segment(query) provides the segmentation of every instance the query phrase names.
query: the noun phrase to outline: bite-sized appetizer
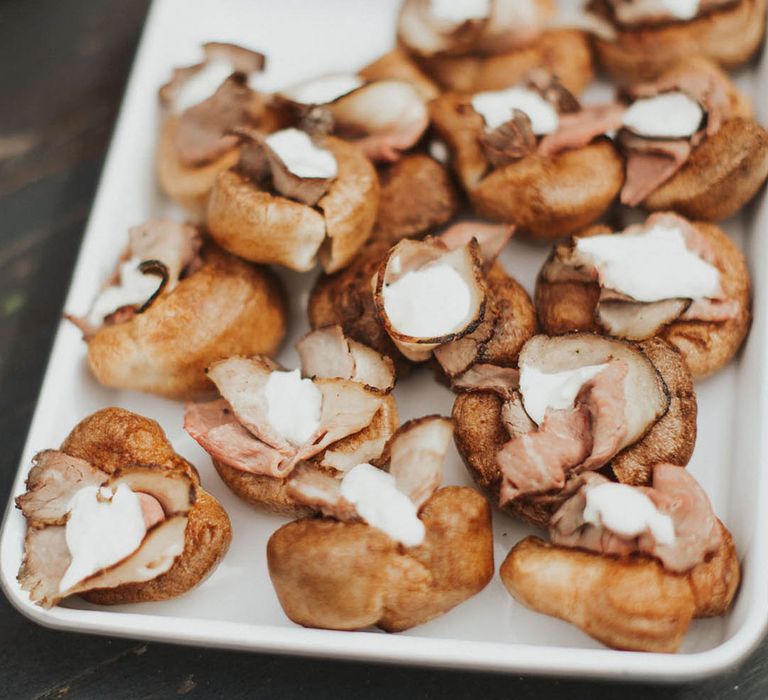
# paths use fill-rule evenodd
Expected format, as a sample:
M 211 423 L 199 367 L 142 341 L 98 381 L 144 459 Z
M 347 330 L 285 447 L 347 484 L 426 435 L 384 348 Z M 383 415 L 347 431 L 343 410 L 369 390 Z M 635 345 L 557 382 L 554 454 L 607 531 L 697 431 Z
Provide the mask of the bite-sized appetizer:
M 249 127 L 268 132 L 279 128 L 280 114 L 270 107 L 269 98 L 252 88 L 249 81 L 263 70 L 266 60 L 264 55 L 235 45 L 214 42 L 203 44 L 204 60 L 194 65 L 175 69 L 171 80 L 160 89 L 160 102 L 163 109 L 163 121 L 157 150 L 156 165 L 160 185 L 169 196 L 198 217 L 203 217 L 209 192 L 218 173 L 235 165 L 239 157 L 239 139 L 230 132 L 238 127 Z
M 204 242 L 197 227 L 168 220 L 153 220 L 129 230 L 129 242 L 116 267 L 86 316 L 67 316 L 82 332 L 88 347 L 88 362 L 97 380 L 106 386 L 154 393 L 171 398 L 190 398 L 213 389 L 205 374 L 206 367 L 215 361 L 239 353 L 274 354 L 282 341 L 286 326 L 286 307 L 284 291 L 278 279 L 267 269 L 251 265 L 230 255 L 208 241 Z
M 402 78 L 386 77 L 387 61 L 383 59 L 378 67 L 374 64 L 358 73 L 326 75 L 295 85 L 276 94 L 275 103 L 284 109 L 292 123 L 306 126 L 314 132 L 319 130 L 358 145 L 377 166 L 381 187 L 378 213 L 373 236 L 394 242 L 400 238 L 415 236 L 446 223 L 455 215 L 458 205 L 456 188 L 445 165 L 417 149 L 429 125 L 428 98 L 420 83 L 409 76 Z
M 570 91 L 580 93 L 593 78 L 592 54 L 586 34 L 574 29 L 547 30 L 546 25 L 555 13 L 555 3 L 549 0 L 404 0 L 398 22 L 398 40 L 429 76 L 446 89 L 468 92 L 503 88 L 518 82 L 529 70 L 540 67 L 558 75 Z
M 734 214 L 756 194 L 768 175 L 768 132 L 754 121 L 748 98 L 739 91 L 722 71 L 705 58 L 692 58 L 665 72 L 655 83 L 640 84 L 627 88 L 620 103 L 587 108 L 580 114 L 564 118 L 558 131 L 545 137 L 540 148 L 543 153 L 552 154 L 588 143 L 601 133 L 616 132 L 616 140 L 626 157 L 626 178 L 621 194 L 621 203 L 651 210 L 674 210 L 692 218 L 716 221 Z
M 550 545 L 535 537 L 527 537 L 510 551 L 499 572 L 504 585 L 517 600 L 536 611 L 566 620 L 603 643 L 617 649 L 657 652 L 676 652 L 693 618 L 724 615 L 730 607 L 740 582 L 739 563 L 730 533 L 714 514 L 706 492 L 686 470 L 674 465 L 661 463 L 653 466 L 651 487 L 636 487 L 614 483 L 596 473 L 585 473 L 575 494 L 555 513 L 549 525 Z
M 602 66 L 616 80 L 626 83 L 655 78 L 676 62 L 691 56 L 704 56 L 731 70 L 745 63 L 759 50 L 765 31 L 766 0 L 591 0 L 586 7 L 600 22 L 600 29 L 594 39 L 597 56 Z
M 618 482 L 634 485 L 649 485 L 652 467 L 661 461 L 683 467 L 689 461 L 695 444 L 697 404 L 690 373 L 678 352 L 659 338 L 636 343 L 585 333 L 575 333 L 562 336 L 535 336 L 524 345 L 519 358 L 519 372 L 486 368 L 461 382 L 466 392 L 457 397 L 453 410 L 456 444 L 472 477 L 500 508 L 535 524 L 546 527 L 553 512 L 572 493 L 581 473 L 599 470 Z
M 722 368 L 736 353 L 745 339 L 750 323 L 750 275 L 743 255 L 730 238 L 714 224 L 692 222 L 672 213 L 656 213 L 645 222 L 615 233 L 605 226 L 594 227 L 555 247 L 538 276 L 535 299 L 540 325 L 545 333 L 556 335 L 576 330 L 597 332 L 632 340 L 642 340 L 656 336 L 662 338 L 679 350 L 694 377 L 704 377 Z
M 296 477 L 296 486 L 318 502 L 325 517 L 297 520 L 282 527 L 269 539 L 267 551 L 270 576 L 282 608 L 290 619 L 303 626 L 352 631 L 375 625 L 389 632 L 402 631 L 436 618 L 484 589 L 494 572 L 490 509 L 484 498 L 470 487 L 440 487 L 443 460 L 451 440 L 450 420 L 432 415 L 403 424 L 391 440 L 378 467 L 366 462 L 358 463 L 340 480 L 317 473 L 304 473 Z
M 212 401 L 188 404 L 185 411 L 184 429 L 211 455 L 215 468 L 229 488 L 251 504 L 286 515 L 297 517 L 318 511 L 315 503 L 295 493 L 290 484 L 299 467 L 312 474 L 337 479 L 358 463 L 377 459 L 399 424 L 396 402 L 390 392 L 394 385 L 394 371 L 391 361 L 365 346 L 345 337 L 339 327 L 329 327 L 309 333 L 297 344 L 302 370 L 287 371 L 266 357 L 235 357 L 215 363 L 207 371 L 220 393 L 222 398 Z
M 594 133 L 571 136 L 569 143 L 559 138 L 559 149 L 545 149 L 544 145 L 575 121 L 582 122 L 584 113 L 589 115 L 589 124 L 596 120 L 593 109 L 583 110 L 574 96 L 552 75 L 535 69 L 520 82 L 510 88 L 468 94 L 445 93 L 430 104 L 435 130 L 447 145 L 451 161 L 475 211 L 482 216 L 515 224 L 521 232 L 533 238 L 549 240 L 563 236 L 591 223 L 606 211 L 618 194 L 624 181 L 624 163 L 614 144 L 597 128 Z
M 95 604 L 115 604 L 158 601 L 179 596 L 200 583 L 213 571 L 227 551 L 232 537 L 229 518 L 217 500 L 202 488 L 196 469 L 175 452 L 157 422 L 118 408 L 104 408 L 77 424 L 59 450 L 49 449 L 36 454 L 26 482 L 26 492 L 15 500 L 27 522 L 23 561 L 17 578 L 33 602 L 47 608 L 70 596 L 78 595 Z
M 308 307 L 310 323 L 314 328 L 340 323 L 346 334 L 392 358 L 399 371 L 406 371 L 412 364 L 434 359 L 446 375 L 454 381 L 475 365 L 491 363 L 502 366 L 514 366 L 520 348 L 535 331 L 535 312 L 526 291 L 495 260 L 513 232 L 510 226 L 463 222 L 451 227 L 438 236 L 419 241 L 403 240 L 391 248 L 384 242 L 369 244 L 348 269 L 340 273 L 320 278 L 311 292 Z
M 241 146 L 239 160 L 235 166 L 220 173 L 216 179 L 208 201 L 207 222 L 212 237 L 226 250 L 253 262 L 277 264 L 297 271 L 309 271 L 319 260 L 326 272 L 333 272 L 347 265 L 368 238 L 376 217 L 379 195 L 378 179 L 374 167 L 358 146 L 332 136 L 316 135 L 291 127 L 271 133 L 265 137 L 253 130 L 240 130 Z

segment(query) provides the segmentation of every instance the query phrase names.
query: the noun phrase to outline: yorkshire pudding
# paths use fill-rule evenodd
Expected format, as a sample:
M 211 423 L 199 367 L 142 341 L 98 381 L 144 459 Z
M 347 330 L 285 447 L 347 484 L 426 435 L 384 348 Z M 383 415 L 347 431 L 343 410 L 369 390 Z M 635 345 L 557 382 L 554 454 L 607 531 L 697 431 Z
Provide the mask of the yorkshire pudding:
M 200 583 L 213 571 L 227 551 L 232 536 L 229 518 L 219 503 L 201 487 L 196 469 L 175 453 L 157 422 L 118 408 L 106 408 L 85 419 L 74 428 L 59 450 L 46 450 L 37 455 L 27 479 L 27 491 L 15 500 L 28 522 L 24 557 L 18 579 L 33 601 L 47 608 L 57 604 L 64 597 L 77 594 L 96 604 L 116 604 L 157 601 L 179 596 Z M 134 518 L 139 522 L 137 545 L 117 553 L 117 542 L 131 535 L 123 530 Z M 107 562 L 94 553 L 94 548 L 116 552 L 116 556 Z M 90 512 L 79 512 L 75 504 L 93 500 Z M 105 538 L 114 538 L 111 551 L 104 543 Z M 120 499 L 127 499 L 129 507 L 117 505 Z

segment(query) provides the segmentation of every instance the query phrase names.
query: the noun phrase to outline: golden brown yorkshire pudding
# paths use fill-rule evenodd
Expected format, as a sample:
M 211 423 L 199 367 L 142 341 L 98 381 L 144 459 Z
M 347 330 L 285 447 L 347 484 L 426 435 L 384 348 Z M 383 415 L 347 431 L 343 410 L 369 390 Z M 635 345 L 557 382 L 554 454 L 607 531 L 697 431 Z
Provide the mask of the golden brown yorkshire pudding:
M 678 352 L 659 338 L 635 344 L 584 333 L 576 333 L 557 337 L 535 336 L 525 344 L 519 356 L 520 374 L 486 365 L 456 386 L 466 391 L 457 397 L 453 410 L 455 443 L 473 479 L 501 509 L 539 526 L 545 526 L 556 508 L 572 492 L 577 474 L 598 469 L 625 484 L 640 485 L 649 483 L 651 466 L 661 461 L 684 466 L 692 454 L 696 432 L 696 402 L 691 376 Z M 548 389 L 559 396 L 550 406 Z
M 211 235 L 223 248 L 250 261 L 277 264 L 299 271 L 312 270 L 318 258 L 326 272 L 333 272 L 346 266 L 368 238 L 376 217 L 379 193 L 378 181 L 374 167 L 356 146 L 333 137 L 325 137 L 319 146 L 297 129 L 286 129 L 272 134 L 264 139 L 253 133 L 244 134 L 248 144 L 243 148 L 238 166 L 219 174 L 208 202 L 207 219 Z M 290 164 L 300 172 L 291 171 Z
M 155 220 L 130 229 L 130 243 L 115 273 L 105 286 L 86 317 L 68 316 L 83 332 L 88 348 L 88 362 L 97 380 L 106 386 L 154 393 L 171 398 L 191 398 L 211 390 L 212 386 L 205 376 L 205 368 L 212 362 L 235 353 L 275 354 L 285 334 L 286 316 L 284 292 L 278 280 L 269 270 L 251 265 L 228 254 L 210 242 L 204 244 L 196 227 L 167 220 Z
M 164 112 L 157 149 L 156 168 L 160 186 L 173 199 L 198 218 L 203 218 L 208 196 L 217 174 L 235 165 L 239 156 L 239 142 L 229 132 L 235 128 L 249 126 L 269 133 L 280 127 L 280 113 L 270 107 L 267 99 L 249 86 L 249 78 L 264 69 L 265 57 L 261 54 L 235 45 L 210 42 L 203 45 L 204 61 L 196 65 L 175 69 L 171 80 L 160 89 L 160 102 Z
M 439 88 L 421 69 L 418 65 L 402 47 L 396 47 L 360 70 L 359 75 L 367 81 L 389 80 L 387 79 L 401 80 L 411 83 L 417 90 L 424 100 L 428 101 L 438 96 L 440 92 Z
M 615 79 L 624 84 L 657 78 L 671 65 L 692 56 L 704 56 L 730 70 L 747 62 L 759 48 L 765 31 L 766 0 L 703 0 L 696 16 L 690 19 L 680 19 L 668 14 L 644 15 L 642 11 L 622 22 L 617 10 L 618 0 L 593 0 L 588 7 L 607 23 L 608 35 L 594 37 L 594 45 L 600 64 Z M 645 2 L 624 3 L 623 12 L 633 12 L 632 6 L 642 9 L 657 3 Z
M 549 0 L 492 0 L 483 8 L 460 8 L 455 3 L 431 2 L 427 0 L 406 0 L 403 4 L 398 24 L 398 38 L 400 45 L 410 52 L 427 74 L 445 89 L 467 92 L 502 88 L 518 82 L 530 69 L 544 68 L 557 75 L 572 92 L 579 93 L 591 81 L 593 73 L 591 52 L 586 34 L 572 29 L 545 31 L 545 25 L 555 12 L 554 4 Z
M 290 619 L 303 626 L 343 630 L 359 629 L 374 625 L 392 633 L 420 625 L 444 613 L 485 588 L 493 574 L 492 531 L 489 504 L 475 491 L 465 487 L 439 488 L 441 464 L 450 440 L 450 421 L 437 417 L 427 417 L 405 424 L 392 439 L 388 451 L 389 473 L 363 463 L 347 474 L 342 482 L 320 480 L 311 485 L 322 501 L 325 518 L 299 520 L 283 526 L 269 540 L 267 553 L 270 576 L 283 609 Z
M 17 578 L 32 600 L 46 608 L 57 604 L 62 598 L 77 594 L 97 604 L 118 604 L 165 600 L 182 594 L 199 584 L 213 571 L 227 551 L 231 538 L 230 520 L 221 505 L 201 487 L 196 469 L 175 453 L 157 422 L 118 408 L 105 408 L 85 419 L 74 428 L 59 450 L 47 450 L 36 454 L 26 482 L 27 491 L 15 500 L 28 523 L 23 562 Z
M 314 328 L 338 322 L 350 337 L 367 344 L 393 359 L 399 372 L 406 372 L 414 361 L 421 362 L 434 356 L 448 378 L 456 378 L 475 364 L 494 361 L 501 365 L 513 365 L 521 346 L 535 331 L 535 317 L 530 299 L 524 289 L 494 260 L 512 233 L 510 227 L 464 222 L 451 227 L 437 237 L 423 242 L 402 241 L 392 249 L 383 241 L 369 244 L 347 270 L 335 275 L 320 278 L 311 292 L 308 307 L 310 323 Z M 440 337 L 418 337 L 398 332 L 389 320 L 385 323 L 386 310 L 385 287 L 391 283 L 392 263 L 398 264 L 402 261 L 401 272 L 429 270 L 429 265 L 453 264 L 467 289 L 467 319 L 457 321 L 463 327 Z M 472 285 L 476 285 L 476 313 L 470 313 Z M 472 246 L 472 238 L 479 240 L 477 253 Z M 382 283 L 373 288 L 372 281 L 378 276 Z
M 484 92 L 468 95 L 446 93 L 431 103 L 432 124 L 451 152 L 451 160 L 476 212 L 482 216 L 515 224 L 523 234 L 536 239 L 553 240 L 597 219 L 613 202 L 624 181 L 623 160 L 610 140 L 598 135 L 573 148 L 567 144 L 557 153 L 546 153 L 541 148 L 546 138 L 580 113 L 578 102 L 557 81 L 536 73 L 534 79 L 507 90 Z
M 499 570 L 503 583 L 517 600 L 537 611 L 567 620 L 612 648 L 673 653 L 678 649 L 693 617 L 721 616 L 729 610 L 740 581 L 739 563 L 730 533 L 714 514 L 707 495 L 686 470 L 673 465 L 658 464 L 653 468 L 653 487 L 633 487 L 612 483 L 598 474 L 585 474 L 585 484 L 555 513 L 550 524 L 551 545 L 529 536 L 513 548 Z
M 617 234 L 622 240 L 610 238 L 611 230 L 603 226 L 593 227 L 555 248 L 539 274 L 536 289 L 535 300 L 539 322 L 544 332 L 554 335 L 575 331 L 591 331 L 639 341 L 656 336 L 665 340 L 679 351 L 694 377 L 705 377 L 717 371 L 730 361 L 744 341 L 751 320 L 750 277 L 743 254 L 728 236 L 713 224 L 688 221 L 674 214 L 653 214 L 644 224 L 633 226 Z M 622 284 L 621 277 L 631 272 L 650 285 L 645 293 L 638 286 L 633 293 L 647 298 L 638 302 Z M 628 270 L 617 275 L 616 262 L 605 264 L 607 248 L 617 244 Z M 685 289 L 691 290 L 703 281 L 700 293 L 712 295 L 684 298 Z M 678 289 L 660 289 L 667 284 L 677 285 Z
M 394 385 L 394 369 L 391 361 L 371 349 L 344 336 L 340 328 L 333 326 L 314 331 L 300 340 L 297 347 L 301 360 L 301 373 L 282 371 L 279 366 L 263 357 L 248 358 L 234 357 L 211 366 L 208 375 L 222 394 L 218 400 L 188 404 L 185 411 L 184 429 L 211 455 L 215 467 L 226 484 L 238 495 L 253 505 L 278 513 L 296 517 L 318 511 L 311 498 L 297 499 L 290 489 L 296 471 L 336 479 L 359 463 L 378 459 L 399 423 L 396 402 L 390 392 Z

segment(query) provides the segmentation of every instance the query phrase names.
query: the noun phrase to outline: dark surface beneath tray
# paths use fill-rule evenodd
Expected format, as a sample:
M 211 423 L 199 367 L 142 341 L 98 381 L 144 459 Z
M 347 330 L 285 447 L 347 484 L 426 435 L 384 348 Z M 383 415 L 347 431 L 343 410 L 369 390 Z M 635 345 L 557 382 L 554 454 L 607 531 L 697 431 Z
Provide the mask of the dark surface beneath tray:
M 148 4 L 145 0 L 0 0 L 0 257 L 0 420 L 1 448 L 0 494 L 3 505 L 13 480 L 110 135 Z M 432 698 L 471 697 L 480 699 L 617 698 L 747 698 L 756 700 L 768 697 L 768 644 L 764 644 L 739 670 L 703 683 L 676 687 L 595 683 L 404 668 L 227 652 L 77 635 L 46 630 L 23 618 L 0 596 L 0 698 L 129 698 L 190 697 L 351 698 L 405 697 Z

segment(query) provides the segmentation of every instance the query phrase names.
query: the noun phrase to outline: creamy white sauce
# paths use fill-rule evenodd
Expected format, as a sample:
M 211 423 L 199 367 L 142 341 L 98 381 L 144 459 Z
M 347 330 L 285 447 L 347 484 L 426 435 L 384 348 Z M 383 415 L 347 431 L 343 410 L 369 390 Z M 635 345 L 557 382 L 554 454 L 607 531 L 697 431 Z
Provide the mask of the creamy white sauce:
M 59 584 L 59 591 L 63 592 L 99 571 L 117 563 L 138 549 L 146 533 L 146 529 L 139 496 L 125 484 L 120 484 L 113 493 L 112 488 L 89 486 L 77 491 L 68 504 L 69 518 L 65 527 L 66 542 L 72 558 L 69 566 Z
M 303 178 L 331 178 L 337 176 L 337 161 L 329 150 L 316 146 L 305 132 L 294 128 L 289 128 L 274 133 L 266 137 L 266 142 L 294 175 Z
M 365 82 L 360 76 L 353 74 L 336 74 L 321 77 L 298 85 L 280 93 L 285 97 L 299 104 L 316 105 L 326 104 L 362 86 Z
M 448 22 L 457 23 L 461 23 L 468 20 L 485 18 L 490 14 L 491 6 L 490 0 L 430 0 L 430 6 L 431 14 L 438 19 Z
M 684 93 L 678 91 L 665 93 L 652 97 L 635 100 L 628 108 L 625 113 L 623 123 L 626 128 L 639 135 L 655 138 L 683 138 L 690 137 L 698 131 L 704 117 L 704 111 L 699 103 Z
M 420 338 L 439 337 L 461 329 L 471 310 L 471 292 L 469 286 L 459 273 L 452 266 L 436 262 L 408 272 L 392 284 L 383 287 L 384 308 L 393 328 L 400 333 Z M 399 271 L 400 263 L 399 259 L 393 259 L 389 264 L 396 275 Z
M 367 463 L 363 463 L 356 466 L 345 475 L 340 485 L 341 495 L 355 506 L 360 517 L 371 526 L 382 531 L 395 540 L 409 547 L 421 544 L 425 536 L 425 528 L 423 523 L 418 517 L 417 507 L 406 494 L 398 490 L 393 476 Z
M 678 19 L 688 20 L 692 19 L 698 14 L 699 8 L 699 0 L 660 0 L 668 12 Z
M 604 483 L 586 490 L 586 504 L 583 516 L 585 521 L 596 526 L 602 526 L 619 536 L 630 539 L 649 531 L 659 545 L 672 545 L 676 539 L 673 520 L 667 515 L 661 513 L 647 495 L 628 485 L 616 483 Z
M 442 164 L 447 164 L 450 158 L 450 154 L 447 146 L 444 141 L 437 139 L 432 139 L 429 143 L 428 147 L 429 155 L 436 161 Z
M 213 60 L 204 65 L 201 69 L 187 79 L 179 89 L 173 100 L 174 107 L 177 112 L 181 112 L 204 101 L 213 95 L 225 80 L 233 74 L 234 70 L 230 62 L 223 60 Z
M 322 402 L 322 393 L 310 379 L 302 379 L 299 369 L 291 371 L 273 371 L 266 382 L 265 389 L 269 423 L 289 442 L 294 445 L 302 445 L 307 443 L 320 425 Z
M 581 257 L 594 266 L 600 272 L 602 286 L 625 294 L 640 302 L 650 302 L 678 298 L 698 299 L 715 297 L 720 292 L 720 274 L 718 269 L 701 258 L 687 247 L 683 234 L 679 229 L 661 225 L 657 225 L 639 233 L 595 236 L 578 239 L 576 245 Z
M 157 290 L 161 282 L 160 276 L 152 274 L 145 274 L 139 271 L 140 259 L 134 257 L 119 265 L 119 283 L 103 290 L 96 299 L 88 316 L 88 322 L 95 326 L 102 325 L 105 317 L 126 306 L 139 306 L 144 304 Z
M 545 373 L 528 364 L 524 363 L 520 367 L 520 391 L 522 395 L 524 408 L 532 420 L 539 426 L 544 420 L 547 409 L 558 410 L 573 407 L 575 399 L 584 383 L 598 375 L 608 364 L 590 365 L 554 373 Z
M 537 135 L 543 135 L 551 133 L 557 129 L 559 122 L 559 117 L 556 109 L 535 90 L 519 87 L 513 87 L 506 89 L 494 91 L 481 92 L 474 95 L 471 101 L 473 109 L 482 116 L 488 129 L 493 130 L 511 119 L 513 109 L 517 109 L 525 113 L 529 118 L 531 122 L 533 133 Z

